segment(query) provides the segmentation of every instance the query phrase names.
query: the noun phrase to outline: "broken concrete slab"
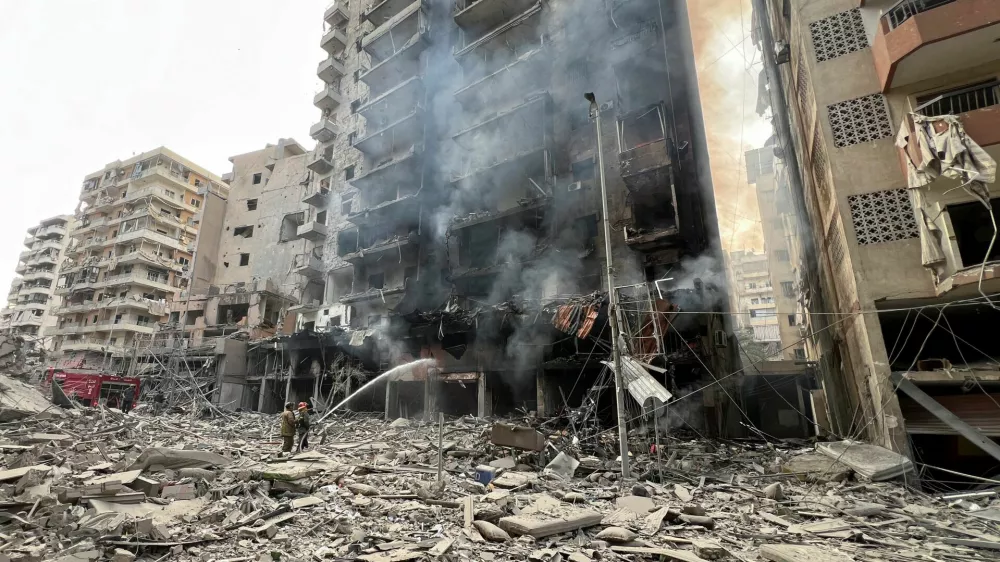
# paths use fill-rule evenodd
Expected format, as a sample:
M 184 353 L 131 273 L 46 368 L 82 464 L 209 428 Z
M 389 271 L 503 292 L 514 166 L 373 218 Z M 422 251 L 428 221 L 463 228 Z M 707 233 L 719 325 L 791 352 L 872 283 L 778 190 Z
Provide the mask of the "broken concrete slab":
M 760 546 L 759 551 L 762 558 L 775 562 L 852 562 L 852 557 L 833 551 L 827 547 L 820 547 L 808 545 L 774 544 L 767 544 Z
M 315 496 L 304 496 L 306 497 L 296 498 L 291 501 L 290 504 L 293 509 L 299 509 L 312 506 L 317 505 L 324 503 L 325 501 Z
M 164 469 L 201 468 L 209 468 L 227 466 L 231 460 L 219 454 L 207 451 L 164 448 L 151 448 L 145 450 L 128 468 L 128 470 L 138 470 L 142 471 L 154 466 Z
M 85 485 L 101 485 L 112 482 L 119 482 L 126 485 L 130 484 L 136 480 L 141 475 L 142 471 L 140 470 L 129 470 L 131 471 L 109 474 L 100 476 L 89 479 L 84 482 Z
M 540 451 L 545 447 L 546 440 L 543 434 L 529 427 L 517 426 L 499 423 L 493 425 L 491 432 L 491 442 L 496 445 L 516 448 L 525 450 Z
M 618 546 L 611 547 L 612 552 L 623 554 L 633 554 L 648 555 L 651 557 L 661 557 L 666 560 L 673 560 L 681 562 L 708 562 L 691 552 L 673 549 L 642 547 Z
M 798 479 L 805 482 L 840 482 L 850 477 L 852 470 L 846 465 L 819 453 L 806 453 L 792 457 L 781 466 L 781 472 L 795 474 Z
M 913 463 L 906 457 L 883 447 L 867 443 L 844 441 L 816 444 L 816 450 L 826 456 L 848 466 L 861 475 L 873 481 L 884 481 L 900 476 L 915 469 Z
M 518 488 L 532 483 L 538 480 L 538 476 L 533 473 L 511 471 L 507 471 L 493 481 L 493 485 L 500 488 Z
M 53 467 L 46 465 L 31 465 L 33 466 L 28 466 L 5 470 L 0 471 L 0 482 L 20 479 L 22 477 L 30 471 L 42 471 L 46 473 L 50 471 Z
M 44 412 L 48 415 L 55 418 L 63 418 L 66 414 L 59 408 L 54 406 L 49 399 L 33 386 L 6 375 L 0 375 L 0 422 L 6 422 L 18 420 Z
M 160 497 L 164 499 L 185 500 L 194 499 L 197 495 L 197 491 L 194 484 L 182 484 L 180 485 L 174 485 L 164 486 L 161 492 Z

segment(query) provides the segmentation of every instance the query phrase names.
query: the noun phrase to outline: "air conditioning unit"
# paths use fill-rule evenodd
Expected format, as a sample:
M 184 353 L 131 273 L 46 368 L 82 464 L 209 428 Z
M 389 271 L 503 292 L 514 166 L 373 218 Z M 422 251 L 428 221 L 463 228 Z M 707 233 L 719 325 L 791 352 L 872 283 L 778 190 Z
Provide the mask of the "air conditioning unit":
M 614 101 L 612 100 L 613 101 L 608 101 L 601 104 L 599 110 L 602 112 L 608 111 L 614 109 Z
M 579 191 L 582 187 L 582 183 L 579 181 L 571 183 L 567 186 L 567 192 Z

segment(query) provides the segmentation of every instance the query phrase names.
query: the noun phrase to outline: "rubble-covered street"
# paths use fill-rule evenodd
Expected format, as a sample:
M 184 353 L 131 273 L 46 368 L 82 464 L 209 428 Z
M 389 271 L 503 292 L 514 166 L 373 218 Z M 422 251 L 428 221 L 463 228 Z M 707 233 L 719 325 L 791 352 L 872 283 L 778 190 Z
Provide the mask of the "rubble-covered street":
M 6 421 L 0 432 L 3 526 L 0 530 L 0 560 L 151 561 L 363 560 L 370 562 L 417 560 L 678 560 L 771 560 L 779 562 L 873 560 L 995 560 L 1000 552 L 1000 501 L 991 489 L 935 497 L 905 487 L 912 466 L 902 457 L 870 445 L 819 444 L 662 438 L 661 450 L 634 456 L 632 473 L 640 479 L 621 480 L 617 460 L 594 456 L 616 450 L 615 443 L 575 443 L 570 430 L 529 429 L 553 426 L 534 419 L 487 420 L 464 417 L 443 422 L 387 421 L 358 413 L 333 416 L 314 431 L 312 450 L 281 458 L 277 416 L 245 413 L 198 419 L 189 412 L 153 416 L 145 404 L 127 415 L 104 408 L 61 409 L 44 403 L 44 398 L 25 384 L 3 377 Z

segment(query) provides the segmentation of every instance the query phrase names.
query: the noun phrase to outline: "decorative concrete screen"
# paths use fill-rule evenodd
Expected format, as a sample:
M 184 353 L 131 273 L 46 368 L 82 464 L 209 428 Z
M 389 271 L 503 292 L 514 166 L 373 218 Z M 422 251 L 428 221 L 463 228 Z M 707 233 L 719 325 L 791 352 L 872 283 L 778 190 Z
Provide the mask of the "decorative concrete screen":
M 840 148 L 868 142 L 892 136 L 892 129 L 884 97 L 879 93 L 861 97 L 832 104 L 828 106 L 829 119 L 836 147 Z
M 811 23 L 809 26 L 818 63 L 864 49 L 868 47 L 868 41 L 860 11 L 856 8 L 833 15 Z
M 849 196 L 848 200 L 858 243 L 864 245 L 914 238 L 919 236 L 915 215 L 906 189 L 894 189 Z

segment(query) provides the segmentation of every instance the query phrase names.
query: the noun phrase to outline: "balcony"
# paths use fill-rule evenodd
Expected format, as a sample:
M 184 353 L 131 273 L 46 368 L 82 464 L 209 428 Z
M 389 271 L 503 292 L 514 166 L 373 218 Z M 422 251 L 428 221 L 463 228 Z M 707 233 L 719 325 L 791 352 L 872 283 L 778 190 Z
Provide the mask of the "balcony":
M 331 26 L 338 27 L 348 22 L 349 18 L 347 12 L 341 7 L 339 2 L 334 2 L 324 11 L 324 21 Z
M 969 137 L 982 147 L 1000 144 L 1000 81 L 991 80 L 984 82 L 948 91 L 917 97 L 918 113 L 931 117 L 945 115 L 954 115 L 958 117 Z
M 11 326 L 17 327 L 22 326 L 42 326 L 43 315 L 23 314 L 18 318 L 14 317 L 11 321 Z
M 67 351 L 78 351 L 108 353 L 119 355 L 125 353 L 125 348 L 121 346 L 110 346 L 106 340 L 80 340 L 78 341 L 65 341 L 62 345 L 60 350 Z
M 363 152 L 370 160 L 379 161 L 400 150 L 404 150 L 423 141 L 423 111 L 422 107 L 416 107 L 407 115 L 376 130 L 353 144 L 353 148 Z
M 544 47 L 538 47 L 519 54 L 517 58 L 484 75 L 471 74 L 471 78 L 467 75 L 468 83 L 454 94 L 457 101 L 468 109 L 502 106 L 505 101 L 520 95 L 536 82 L 536 77 L 548 72 L 550 60 Z
M 395 54 L 399 49 L 398 45 L 403 45 L 413 37 L 423 33 L 427 28 L 426 17 L 423 10 L 423 0 L 416 0 L 383 22 L 373 22 L 378 26 L 361 39 L 361 48 L 371 55 L 375 60 L 383 60 Z M 374 8 L 375 10 L 384 5 L 396 5 L 396 0 L 387 0 Z M 380 12 L 388 15 L 388 11 Z
M 308 190 L 306 195 L 303 199 L 303 203 L 321 209 L 326 207 L 329 199 L 330 189 L 322 184 L 322 182 L 328 182 L 328 180 L 321 180 L 321 182 Z
M 367 170 L 361 175 L 350 180 L 351 184 L 358 189 L 371 189 L 380 187 L 384 185 L 398 185 L 403 184 L 422 185 L 422 145 L 418 144 L 402 154 L 393 155 L 393 158 L 377 161 L 375 165 Z
M 329 84 L 322 90 L 314 96 L 314 105 L 318 108 L 324 111 L 333 112 L 343 104 L 343 97 L 338 88 Z
M 20 252 L 18 256 L 18 261 L 22 262 L 26 262 L 33 253 L 33 250 L 27 250 Z
M 428 45 L 427 34 L 424 32 L 408 39 L 404 44 L 400 45 L 394 53 L 374 64 L 371 68 L 360 73 L 358 79 L 366 84 L 369 88 L 369 95 L 376 97 L 387 91 L 397 84 L 421 73 L 420 55 Z
M 398 84 L 382 94 L 364 103 L 357 108 L 356 113 L 364 117 L 370 129 L 380 123 L 384 124 L 396 121 L 410 113 L 419 107 L 424 97 L 424 89 L 421 77 L 414 76 Z
M 321 40 L 321 48 L 331 55 L 335 57 L 344 52 L 348 43 L 346 35 L 342 30 L 336 27 L 332 27 L 329 31 L 325 33 Z
M 342 77 L 346 75 L 346 68 L 343 62 L 332 57 L 330 57 L 320 62 L 317 69 L 317 75 L 322 81 L 328 84 L 334 84 Z
M 453 216 L 449 230 L 453 233 L 465 228 L 493 221 L 515 219 L 519 215 L 543 210 L 551 202 L 551 198 L 539 196 L 534 198 L 526 198 L 516 202 L 511 206 L 507 205 L 502 208 L 485 211 L 475 212 L 460 216 Z
M 322 258 L 317 257 L 311 253 L 307 253 L 297 254 L 294 258 L 293 267 L 293 271 L 309 279 L 320 279 L 324 276 L 325 272 Z
M 305 239 L 315 242 L 320 242 L 325 241 L 327 234 L 327 228 L 325 224 L 312 220 L 298 227 L 296 233 L 298 238 Z
M 24 274 L 27 270 L 27 265 L 23 263 L 18 263 L 15 267 L 15 272 L 18 274 Z
M 139 239 L 144 239 L 173 249 L 182 251 L 186 249 L 186 245 L 179 238 L 164 234 L 148 228 L 141 228 L 121 233 L 114 239 L 114 244 L 121 244 Z
M 39 228 L 34 234 L 36 238 L 42 238 L 61 237 L 67 234 L 66 223 L 60 223 L 58 224 L 54 224 Z
M 386 297 L 403 294 L 405 290 L 403 286 L 384 289 L 370 289 L 366 291 L 346 295 L 340 298 L 339 302 L 343 304 L 352 304 L 369 301 L 382 300 Z
M 338 136 L 340 135 L 341 130 L 339 125 L 331 119 L 325 118 L 310 127 L 310 136 L 319 143 L 326 143 L 332 141 Z
M 167 276 L 153 273 L 146 271 L 139 270 L 133 272 L 107 277 L 104 280 L 94 284 L 94 287 L 109 287 L 134 284 L 162 290 L 168 293 L 173 293 L 177 291 L 177 287 L 170 284 Z
M 412 193 L 378 203 L 348 215 L 347 220 L 356 225 L 367 225 L 380 223 L 385 224 L 396 224 L 401 218 L 414 216 L 419 208 L 418 199 L 418 193 Z
M 996 59 L 997 26 L 1000 22 L 1000 3 L 993 0 L 903 0 L 887 11 L 881 19 L 871 48 L 877 73 L 883 92 L 905 85 L 975 67 Z
M 55 280 L 56 274 L 54 271 L 33 271 L 31 272 L 24 273 L 22 279 L 25 281 L 29 281 L 39 279 Z
M 410 258 L 415 259 L 419 248 L 417 232 L 411 232 L 405 235 L 390 236 L 386 239 L 371 241 L 370 245 L 354 252 L 344 254 L 342 258 L 347 262 L 357 265 L 363 263 L 373 263 L 390 254 L 402 260 Z
M 105 320 L 98 323 L 95 327 L 95 331 L 102 332 L 112 332 L 125 331 L 149 334 L 156 332 L 156 324 L 148 321 L 144 322 L 139 322 L 136 320 L 124 319 L 116 322 L 113 320 Z
M 460 59 L 481 48 L 490 51 L 496 50 L 490 47 L 498 47 L 502 44 L 517 45 L 527 50 L 528 45 L 540 43 L 541 34 L 540 32 L 541 18 L 533 18 L 541 13 L 541 1 L 536 1 L 512 18 L 505 12 L 502 18 L 498 18 L 495 26 L 487 30 L 479 29 L 470 29 L 462 33 L 461 39 L 455 46 L 453 52 L 454 56 Z M 495 4 L 499 0 L 480 0 L 479 4 Z M 506 0 L 507 2 L 520 5 L 526 3 L 516 0 Z
M 537 0 L 456 0 L 453 17 L 457 25 L 466 30 L 488 30 L 494 28 L 509 18 L 511 14 L 520 14 L 531 8 L 535 4 L 537 4 Z
M 35 240 L 34 236 L 30 235 L 26 237 L 25 237 L 23 241 L 23 243 L 26 247 L 30 248 L 34 245 Z
M 333 170 L 334 166 L 332 159 L 322 152 L 316 151 L 311 157 L 307 163 L 307 168 L 316 173 L 321 175 L 325 175 L 329 173 Z

